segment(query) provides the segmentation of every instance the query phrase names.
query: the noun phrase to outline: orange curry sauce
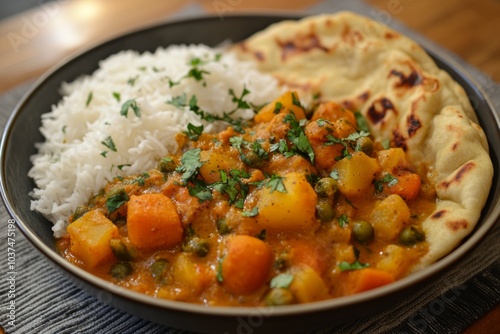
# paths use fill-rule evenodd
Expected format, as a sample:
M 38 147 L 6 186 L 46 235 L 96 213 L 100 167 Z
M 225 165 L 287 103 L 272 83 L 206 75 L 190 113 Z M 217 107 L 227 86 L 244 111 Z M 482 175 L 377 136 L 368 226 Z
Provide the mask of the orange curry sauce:
M 425 166 L 411 166 L 403 149 L 388 147 L 370 136 L 361 116 L 332 103 L 322 103 L 309 113 L 301 106 L 296 93 L 288 92 L 260 110 L 242 133 L 231 127 L 217 134 L 200 133 L 202 129 L 194 127 L 176 137 L 179 147 L 178 152 L 161 160 L 156 168 L 141 174 L 112 180 L 84 206 L 79 207 L 71 219 L 67 235 L 57 240 L 58 249 L 66 259 L 93 274 L 120 286 L 157 297 L 210 305 L 279 305 L 309 302 L 353 294 L 390 283 L 405 276 L 428 248 L 420 224 L 435 209 L 435 195 L 426 178 Z

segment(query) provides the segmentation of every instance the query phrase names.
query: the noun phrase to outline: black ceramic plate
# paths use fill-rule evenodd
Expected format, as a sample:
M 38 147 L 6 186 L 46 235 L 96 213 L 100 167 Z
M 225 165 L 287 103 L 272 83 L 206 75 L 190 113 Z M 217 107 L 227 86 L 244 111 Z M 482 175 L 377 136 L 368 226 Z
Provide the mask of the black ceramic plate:
M 358 295 L 302 305 L 294 305 L 275 308 L 240 308 L 210 307 L 157 299 L 114 286 L 65 261 L 56 251 L 51 228 L 52 224 L 39 214 L 30 210 L 29 192 L 34 188 L 34 182 L 26 175 L 31 167 L 29 157 L 36 152 L 34 143 L 44 140 L 39 131 L 41 124 L 41 114 L 47 112 L 61 97 L 58 92 L 61 82 L 73 80 L 83 74 L 89 74 L 98 68 L 98 61 L 122 50 L 153 51 L 158 47 L 179 44 L 201 43 L 214 46 L 226 40 L 239 41 L 277 21 L 292 18 L 281 16 L 248 16 L 209 17 L 166 23 L 131 33 L 97 46 L 68 60 L 43 77 L 24 97 L 13 112 L 4 131 L 1 147 L 1 189 L 4 202 L 8 210 L 30 242 L 59 269 L 60 273 L 94 296 L 110 293 L 109 304 L 133 314 L 160 323 L 175 327 L 197 331 L 223 332 L 248 331 L 248 326 L 260 332 L 296 332 L 331 326 L 378 311 L 395 304 L 398 300 L 416 291 L 466 254 L 479 243 L 498 218 L 500 213 L 499 195 L 500 187 L 498 176 L 499 168 L 500 144 L 499 121 L 486 96 L 466 74 L 450 60 L 428 50 L 439 66 L 448 72 L 464 87 L 474 106 L 489 141 L 495 172 L 492 189 L 477 228 L 456 250 L 430 267 L 390 285 Z

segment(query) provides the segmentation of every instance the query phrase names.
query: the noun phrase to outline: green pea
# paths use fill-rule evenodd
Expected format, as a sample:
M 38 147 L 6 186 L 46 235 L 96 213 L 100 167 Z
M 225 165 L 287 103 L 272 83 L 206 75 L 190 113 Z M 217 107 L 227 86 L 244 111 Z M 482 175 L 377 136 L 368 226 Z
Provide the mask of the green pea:
M 226 219 L 224 218 L 217 221 L 216 224 L 217 229 L 220 235 L 224 235 L 230 233 L 231 231 L 231 229 Z
M 373 142 L 370 138 L 366 137 L 360 137 L 356 142 L 356 151 L 361 151 L 365 153 L 366 155 L 371 156 L 371 155 L 373 152 Z
M 364 221 L 359 221 L 352 222 L 352 232 L 354 239 L 362 243 L 368 242 L 372 240 L 374 235 L 374 230 L 371 224 L 368 223 Z
M 193 253 L 200 257 L 204 257 L 208 254 L 209 248 L 209 244 L 207 240 L 197 237 L 193 237 L 187 242 L 182 245 L 182 250 L 185 252 Z
M 324 178 L 322 178 L 316 183 L 315 190 L 319 197 L 333 199 L 335 196 L 338 190 L 337 181 L 332 178 L 328 177 Z
M 273 306 L 288 305 L 293 304 L 294 300 L 294 298 L 293 294 L 289 289 L 279 288 L 274 288 L 269 291 L 265 297 L 265 303 L 270 306 L 275 305 Z
M 322 221 L 323 222 L 327 222 L 333 219 L 334 217 L 334 210 L 332 206 L 327 200 L 319 200 L 317 204 L 316 205 L 316 217 Z
M 124 260 L 126 261 L 131 259 L 132 258 L 130 253 L 125 244 L 121 239 L 111 239 L 109 243 L 112 251 L 115 256 L 120 260 Z
M 118 279 L 123 279 L 129 275 L 133 272 L 133 268 L 129 261 L 120 261 L 112 265 L 110 272 L 110 274 L 114 277 Z
M 166 274 L 168 267 L 168 262 L 167 260 L 163 258 L 158 258 L 150 267 L 150 271 L 152 275 L 157 283 L 162 283 L 165 279 Z
M 412 246 L 419 242 L 421 242 L 425 240 L 425 234 L 419 227 L 415 226 L 408 226 L 404 228 L 400 234 L 399 238 L 399 242 L 404 245 L 408 246 Z

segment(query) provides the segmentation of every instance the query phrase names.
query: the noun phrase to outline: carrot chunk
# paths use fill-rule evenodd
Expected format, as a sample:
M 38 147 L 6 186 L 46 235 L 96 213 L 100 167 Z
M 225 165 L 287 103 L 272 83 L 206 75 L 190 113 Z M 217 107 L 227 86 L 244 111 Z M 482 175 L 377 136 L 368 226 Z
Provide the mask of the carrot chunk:
M 175 206 L 169 198 L 162 194 L 143 194 L 138 196 L 132 195 L 128 203 L 127 216 L 127 220 L 128 236 L 132 244 L 136 247 L 146 249 L 153 249 L 161 247 L 172 247 L 178 244 L 182 241 L 183 231 L 180 219 Z
M 257 238 L 245 235 L 234 235 L 227 238 L 225 244 L 225 254 L 221 260 L 219 271 L 219 280 L 222 280 L 222 284 L 228 292 L 236 294 L 248 294 L 253 292 L 263 286 L 269 276 L 273 258 L 271 250 L 265 242 Z
M 363 269 L 357 270 L 347 273 L 348 275 L 345 286 L 347 294 L 353 294 L 358 293 L 376 288 L 394 282 L 395 280 L 394 276 L 390 273 L 385 271 L 373 268 L 365 268 Z

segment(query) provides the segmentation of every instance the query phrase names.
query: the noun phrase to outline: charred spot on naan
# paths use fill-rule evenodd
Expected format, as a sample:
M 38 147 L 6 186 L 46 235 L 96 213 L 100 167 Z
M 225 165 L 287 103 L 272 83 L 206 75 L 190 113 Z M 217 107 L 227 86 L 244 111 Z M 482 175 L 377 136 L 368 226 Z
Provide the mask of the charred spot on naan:
M 319 50 L 325 52 L 329 52 L 330 49 L 323 45 L 322 44 L 320 39 L 316 33 L 313 25 L 311 25 L 311 29 L 308 33 L 304 34 L 297 33 L 293 38 L 289 39 L 282 40 L 277 37 L 275 41 L 281 50 L 281 58 L 284 62 L 289 58 L 295 56 L 299 56 L 305 53 L 309 53 L 313 50 Z
M 453 174 L 449 180 L 446 180 L 441 182 L 436 185 L 437 189 L 448 189 L 451 185 L 455 183 L 459 184 L 464 178 L 474 170 L 476 169 L 476 165 L 474 161 L 469 161 L 460 167 L 457 171 L 457 172 Z
M 387 98 L 383 97 L 374 101 L 370 107 L 368 108 L 367 115 L 372 124 L 377 124 L 383 122 L 388 112 L 391 112 L 397 115 L 398 111 L 391 101 Z
M 407 119 L 408 135 L 410 138 L 414 136 L 415 135 L 417 131 L 422 125 L 420 121 L 415 115 L 414 113 L 411 113 L 408 117 Z
M 431 219 L 438 220 L 442 218 L 447 214 L 447 210 L 443 209 L 441 210 L 440 210 L 436 212 L 430 217 Z
M 451 221 L 447 221 L 446 224 L 452 231 L 457 231 L 461 229 L 467 229 L 469 224 L 464 218 L 463 220 Z

